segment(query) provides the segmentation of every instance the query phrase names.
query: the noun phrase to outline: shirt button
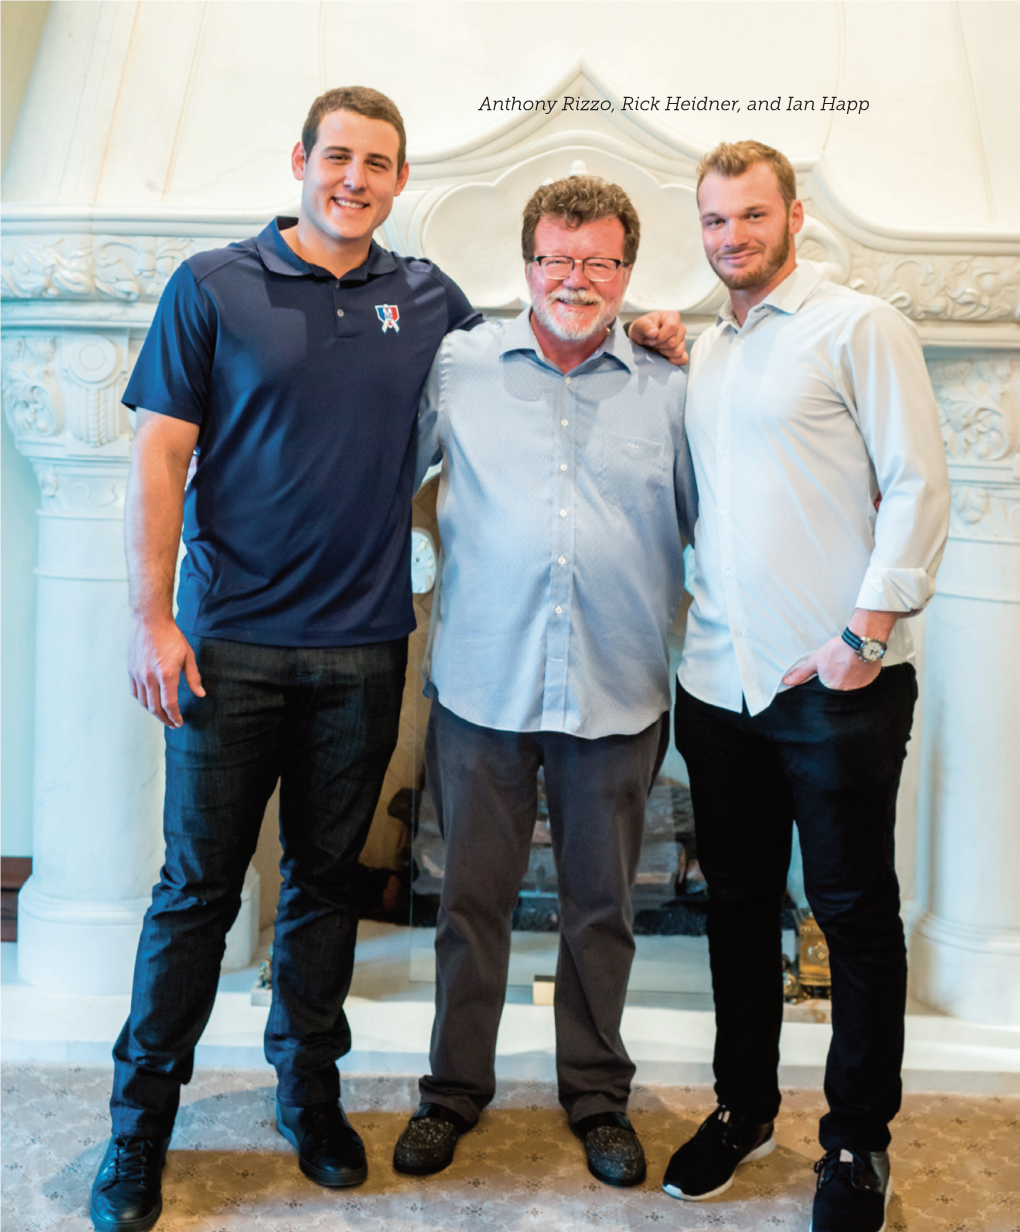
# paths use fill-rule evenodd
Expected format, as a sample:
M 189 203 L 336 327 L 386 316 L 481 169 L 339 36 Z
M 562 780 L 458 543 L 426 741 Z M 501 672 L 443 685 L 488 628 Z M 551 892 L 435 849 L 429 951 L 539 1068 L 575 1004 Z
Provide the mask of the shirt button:
M 337 315 L 340 319 L 344 316 L 344 310 L 342 309 L 338 309 L 337 311 Z
M 567 512 L 565 509 L 561 509 L 559 513 L 560 518 L 564 518 L 567 516 Z
M 571 378 L 566 376 L 565 380 L 565 384 L 569 385 L 571 382 Z
M 561 615 L 563 610 L 562 606 L 558 606 L 555 608 L 555 612 L 557 615 Z
M 728 516 L 728 510 L 724 508 L 719 511 L 722 518 Z
M 562 419 L 561 422 L 561 426 L 568 426 L 568 420 L 566 419 Z
M 724 576 L 728 578 L 733 578 L 733 569 L 726 569 L 724 572 Z
M 566 561 L 566 559 L 563 555 L 558 558 L 558 563 L 561 565 L 565 565 Z
M 567 464 L 561 464 L 560 467 L 561 472 L 564 472 L 568 470 Z

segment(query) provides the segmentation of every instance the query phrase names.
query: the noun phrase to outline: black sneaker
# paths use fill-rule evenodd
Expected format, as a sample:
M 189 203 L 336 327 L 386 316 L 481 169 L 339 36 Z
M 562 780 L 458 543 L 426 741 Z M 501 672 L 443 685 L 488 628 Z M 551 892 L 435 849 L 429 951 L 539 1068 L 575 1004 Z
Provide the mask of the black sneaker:
M 303 1173 L 318 1184 L 331 1188 L 345 1188 L 363 1183 L 368 1176 L 364 1144 L 338 1102 L 332 1101 L 302 1107 L 282 1105 L 277 1099 L 277 1127 L 282 1136 L 297 1149 L 299 1166 Z
M 669 1196 L 685 1200 L 700 1201 L 720 1195 L 731 1185 L 736 1168 L 741 1164 L 763 1158 L 775 1149 L 774 1122 L 759 1124 L 721 1105 L 702 1124 L 693 1138 L 676 1151 L 669 1163 L 663 1180 L 663 1189 Z
M 570 1129 L 583 1143 L 590 1173 L 599 1180 L 612 1186 L 625 1187 L 642 1183 L 646 1176 L 646 1162 L 642 1146 L 626 1114 L 609 1111 L 590 1115 L 573 1124 Z
M 832 1148 L 814 1166 L 818 1176 L 810 1232 L 884 1232 L 886 1225 L 886 1212 L 892 1189 L 888 1152 L 856 1154 L 845 1148 Z
M 114 1135 L 111 1139 L 92 1188 L 90 1214 L 95 1229 L 99 1232 L 147 1232 L 158 1220 L 162 1211 L 161 1176 L 170 1139 L 152 1139 Z
M 425 1103 L 418 1107 L 395 1144 L 393 1164 L 396 1171 L 411 1175 L 428 1175 L 445 1169 L 452 1161 L 459 1136 L 472 1128 L 471 1124 L 451 1109 L 439 1104 Z

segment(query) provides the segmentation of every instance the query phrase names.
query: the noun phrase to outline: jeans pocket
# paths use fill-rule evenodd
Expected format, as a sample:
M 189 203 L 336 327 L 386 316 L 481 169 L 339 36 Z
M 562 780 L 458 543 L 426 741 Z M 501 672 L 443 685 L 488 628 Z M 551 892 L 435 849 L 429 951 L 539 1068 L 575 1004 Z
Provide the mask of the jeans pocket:
M 805 683 L 816 684 L 824 693 L 836 696 L 848 696 L 861 695 L 871 690 L 883 679 L 883 668 L 872 681 L 862 687 L 851 689 L 839 689 L 826 685 L 819 676 L 815 676 Z
M 621 509 L 634 512 L 648 512 L 653 508 L 664 485 L 666 468 L 666 450 L 661 442 L 606 431 L 603 435 L 603 447 L 600 489 L 603 496 Z

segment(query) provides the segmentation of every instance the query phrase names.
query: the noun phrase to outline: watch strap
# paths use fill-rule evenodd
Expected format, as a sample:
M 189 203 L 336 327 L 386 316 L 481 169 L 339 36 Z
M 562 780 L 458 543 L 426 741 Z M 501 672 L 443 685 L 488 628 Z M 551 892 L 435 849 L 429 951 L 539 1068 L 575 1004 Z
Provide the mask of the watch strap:
M 858 657 L 865 661 L 862 652 L 862 647 L 866 641 L 871 641 L 876 643 L 882 647 L 882 657 L 888 649 L 887 644 L 880 639 L 862 637 L 854 633 L 847 626 L 844 630 L 841 636 L 843 641 L 854 650 Z

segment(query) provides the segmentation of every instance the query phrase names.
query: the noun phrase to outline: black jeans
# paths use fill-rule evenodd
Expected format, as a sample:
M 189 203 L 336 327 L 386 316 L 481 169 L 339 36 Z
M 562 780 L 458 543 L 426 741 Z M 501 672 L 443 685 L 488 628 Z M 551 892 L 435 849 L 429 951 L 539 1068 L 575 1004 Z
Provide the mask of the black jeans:
M 351 884 L 396 739 L 406 663 L 407 640 L 342 648 L 275 648 L 208 638 L 191 638 L 207 697 L 198 699 L 180 680 L 181 729 L 166 729 L 165 863 L 144 920 L 136 960 L 130 1016 L 114 1047 L 115 1072 L 111 1111 L 115 1133 L 151 1137 L 170 1135 L 182 1085 L 191 1079 L 194 1049 L 213 1008 L 226 933 L 237 915 L 245 872 L 254 853 L 266 802 L 280 779 L 281 891 L 275 927 L 272 1004 L 265 1033 L 266 1057 L 278 1070 L 280 1101 L 296 1106 L 338 1098 L 337 1059 L 350 1049 L 350 1033 L 343 1008 L 352 973 L 357 924 Z
M 718 1101 L 762 1124 L 774 1118 L 781 1104 L 777 1073 L 782 1012 L 780 909 L 788 871 L 794 818 L 801 843 L 807 898 L 830 949 L 833 1031 L 824 1080 L 829 1111 L 820 1122 L 822 1148 L 883 1151 L 890 1141 L 888 1125 L 900 1107 L 906 985 L 906 956 L 894 862 L 895 803 L 917 692 L 914 668 L 905 664 L 883 670 L 872 685 L 848 693 L 828 689 L 816 678 L 780 694 L 755 717 L 706 704 L 678 687 L 675 740 L 689 770 L 699 855 L 709 886 L 708 930 L 717 1027 L 714 1058 Z
M 473 1124 L 494 1095 L 497 1033 L 506 992 L 513 912 L 528 863 L 537 812 L 537 772 L 544 765 L 553 851 L 557 869 L 561 924 L 554 1007 L 559 1098 L 572 1123 L 597 1112 L 626 1110 L 634 1070 L 619 1033 L 634 948 L 631 892 L 640 855 L 647 798 L 669 742 L 668 713 L 640 733 L 589 739 L 558 732 L 509 732 L 473 725 L 433 701 L 426 742 L 428 778 L 446 847 L 446 865 L 436 937 L 436 1013 L 430 1053 L 432 1072 L 420 1081 L 421 1101 L 444 1104 Z

